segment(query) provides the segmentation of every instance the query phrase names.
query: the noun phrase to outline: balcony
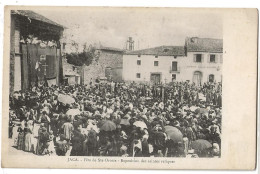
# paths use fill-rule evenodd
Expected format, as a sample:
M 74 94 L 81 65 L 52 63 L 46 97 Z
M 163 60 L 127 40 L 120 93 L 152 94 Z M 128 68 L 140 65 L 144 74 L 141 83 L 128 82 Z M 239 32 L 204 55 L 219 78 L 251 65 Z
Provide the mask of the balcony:
M 175 66 L 175 68 L 171 67 L 170 68 L 169 72 L 172 73 L 180 73 L 180 67 L 177 67 L 177 70 Z

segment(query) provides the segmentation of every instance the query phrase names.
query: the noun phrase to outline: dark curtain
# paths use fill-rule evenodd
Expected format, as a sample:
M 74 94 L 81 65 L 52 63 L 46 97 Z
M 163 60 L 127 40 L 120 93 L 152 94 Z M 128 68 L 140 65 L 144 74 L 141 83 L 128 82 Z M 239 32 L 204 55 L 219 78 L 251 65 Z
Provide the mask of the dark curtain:
M 57 72 L 57 67 L 56 58 L 57 60 L 56 52 L 56 48 L 49 48 L 51 47 L 42 48 L 38 45 L 30 44 L 24 44 L 22 45 L 23 57 L 23 82 L 23 88 L 26 89 L 29 87 L 29 82 L 34 83 L 38 81 L 44 81 L 45 67 L 46 69 L 46 78 L 48 79 L 52 79 L 56 78 Z M 36 69 L 36 65 L 38 61 L 40 67 Z M 40 59 L 41 56 L 46 58 L 44 59 Z M 27 59 L 24 58 L 27 57 Z

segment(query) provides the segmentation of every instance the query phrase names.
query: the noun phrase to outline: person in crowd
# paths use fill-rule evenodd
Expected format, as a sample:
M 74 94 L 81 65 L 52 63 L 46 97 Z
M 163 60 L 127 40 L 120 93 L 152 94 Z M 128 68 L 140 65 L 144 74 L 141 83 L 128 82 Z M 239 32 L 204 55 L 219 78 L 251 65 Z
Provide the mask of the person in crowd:
M 20 150 L 24 150 L 24 131 L 25 133 L 24 127 L 20 126 L 17 131 L 18 132 L 19 132 L 18 136 L 17 145 L 17 149 Z
M 69 116 L 66 116 L 65 120 L 67 121 L 62 125 L 61 129 L 61 133 L 64 134 L 66 141 L 70 142 L 72 135 L 72 133 L 74 129 L 73 125 L 71 123 L 71 118 L 70 120 Z
M 33 142 L 32 137 L 32 130 L 27 124 L 27 126 L 24 130 L 25 137 L 24 138 L 24 150 L 28 152 L 29 152 L 33 151 L 32 146 L 33 145 L 32 140 Z
M 41 133 L 39 135 L 39 139 L 41 146 L 41 148 L 39 150 L 40 154 L 43 155 L 49 154 L 48 147 L 49 147 L 50 137 L 48 131 L 47 133 L 47 128 L 43 127 Z
M 67 141 L 66 140 L 65 136 L 62 134 L 61 133 L 60 138 L 61 139 L 57 140 L 56 153 L 58 156 L 65 156 L 67 152 L 69 149 L 69 145 Z
M 75 156 L 101 156 L 146 157 L 153 156 L 160 157 L 164 156 L 171 157 L 187 157 L 191 156 L 202 157 L 219 157 L 221 152 L 222 90 L 222 84 L 213 82 L 204 84 L 197 86 L 193 83 L 189 82 L 175 82 L 163 85 L 161 84 L 144 84 L 120 82 L 110 82 L 102 83 L 97 79 L 94 84 L 80 85 L 75 85 L 47 86 L 40 83 L 31 90 L 23 91 L 16 91 L 10 98 L 10 108 L 9 137 L 17 138 L 17 150 L 34 151 L 36 155 L 43 155 L 48 154 L 62 156 L 68 155 Z M 208 141 L 212 148 L 200 150 L 194 149 L 192 145 L 195 141 L 200 139 Z M 174 137 L 170 130 L 172 127 L 180 131 L 179 137 Z M 33 143 L 37 149 L 31 150 Z M 190 150 L 194 150 L 194 154 L 190 155 Z M 91 79 L 91 83 L 95 82 Z

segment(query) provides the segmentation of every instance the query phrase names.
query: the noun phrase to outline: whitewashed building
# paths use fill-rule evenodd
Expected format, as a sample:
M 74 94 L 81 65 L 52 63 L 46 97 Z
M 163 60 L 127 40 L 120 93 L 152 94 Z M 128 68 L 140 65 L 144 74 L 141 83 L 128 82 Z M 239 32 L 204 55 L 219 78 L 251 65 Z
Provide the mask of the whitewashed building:
M 180 71 L 179 62 L 185 55 L 184 46 L 161 46 L 159 47 L 151 48 L 147 49 L 134 51 L 130 52 L 126 52 L 123 57 L 123 79 L 126 81 L 135 81 L 139 82 L 146 81 L 154 83 L 163 82 L 163 83 L 167 82 L 171 82 L 173 80 L 181 80 L 175 74 L 179 74 Z
M 182 68 L 182 72 L 180 73 L 181 79 L 185 80 L 189 80 L 197 84 L 201 84 L 205 82 L 222 82 L 222 74 L 223 52 L 223 40 L 221 39 L 203 38 L 194 37 L 190 37 L 192 38 L 186 38 L 185 43 L 186 58 L 185 56 L 180 63 L 180 67 Z
M 186 38 L 185 42 L 185 46 L 163 46 L 141 50 L 126 52 L 123 57 L 123 80 L 127 81 L 144 82 L 144 81 L 154 83 L 166 83 L 174 81 L 188 81 L 196 83 L 198 85 L 208 81 L 213 82 L 222 82 L 222 64 L 223 60 L 222 56 L 223 48 L 223 40 L 221 39 L 201 38 L 193 37 L 191 38 Z

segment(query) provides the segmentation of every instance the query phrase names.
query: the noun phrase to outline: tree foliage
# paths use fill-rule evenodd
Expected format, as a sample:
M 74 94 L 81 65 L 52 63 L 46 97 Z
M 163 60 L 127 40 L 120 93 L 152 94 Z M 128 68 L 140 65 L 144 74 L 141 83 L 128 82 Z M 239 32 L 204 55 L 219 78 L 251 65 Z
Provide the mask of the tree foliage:
M 76 66 L 82 66 L 84 64 L 88 66 L 89 65 L 90 65 L 95 57 L 95 50 L 94 48 L 86 51 L 84 51 L 80 53 L 74 53 L 66 54 L 66 58 L 68 63 L 71 64 L 75 65 Z

